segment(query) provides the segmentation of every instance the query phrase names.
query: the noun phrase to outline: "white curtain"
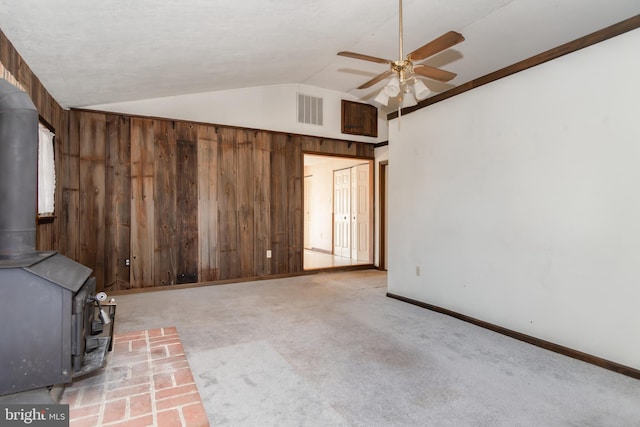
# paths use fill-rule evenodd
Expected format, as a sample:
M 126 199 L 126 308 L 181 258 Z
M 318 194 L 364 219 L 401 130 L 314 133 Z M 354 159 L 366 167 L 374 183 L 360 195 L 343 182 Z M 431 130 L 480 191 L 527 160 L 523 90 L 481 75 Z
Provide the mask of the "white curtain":
M 41 124 L 39 124 L 39 144 L 38 167 L 38 215 L 50 215 L 54 213 L 54 199 L 56 182 L 54 156 L 54 149 L 53 144 L 54 134 Z

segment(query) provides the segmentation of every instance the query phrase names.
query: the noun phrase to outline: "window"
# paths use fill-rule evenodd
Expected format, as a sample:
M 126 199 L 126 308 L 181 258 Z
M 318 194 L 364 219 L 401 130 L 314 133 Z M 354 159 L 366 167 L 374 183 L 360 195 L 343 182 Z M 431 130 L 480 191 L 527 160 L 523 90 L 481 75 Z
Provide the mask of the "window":
M 54 206 L 56 179 L 54 157 L 54 147 L 53 143 L 55 134 L 40 122 L 39 127 L 38 172 L 38 216 L 52 216 L 54 213 Z

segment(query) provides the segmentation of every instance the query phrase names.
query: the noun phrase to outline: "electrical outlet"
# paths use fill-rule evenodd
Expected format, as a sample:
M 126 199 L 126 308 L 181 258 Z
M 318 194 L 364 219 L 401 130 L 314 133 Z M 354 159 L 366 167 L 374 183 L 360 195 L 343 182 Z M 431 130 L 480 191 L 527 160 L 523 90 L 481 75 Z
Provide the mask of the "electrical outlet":
M 267 250 L 266 253 L 266 258 L 269 259 L 272 257 L 272 252 L 271 250 Z
M 416 276 L 420 276 L 420 266 L 416 266 Z
M 130 266 L 130 259 L 125 259 L 125 266 Z

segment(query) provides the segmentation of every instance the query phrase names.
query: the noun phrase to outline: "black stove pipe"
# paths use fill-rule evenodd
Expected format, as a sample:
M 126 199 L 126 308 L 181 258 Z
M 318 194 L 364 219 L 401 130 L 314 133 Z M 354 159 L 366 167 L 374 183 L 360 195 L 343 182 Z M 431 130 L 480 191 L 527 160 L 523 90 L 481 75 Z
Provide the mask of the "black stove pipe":
M 18 259 L 35 254 L 37 201 L 38 128 L 38 112 L 28 95 L 3 79 L 0 79 L 0 259 Z

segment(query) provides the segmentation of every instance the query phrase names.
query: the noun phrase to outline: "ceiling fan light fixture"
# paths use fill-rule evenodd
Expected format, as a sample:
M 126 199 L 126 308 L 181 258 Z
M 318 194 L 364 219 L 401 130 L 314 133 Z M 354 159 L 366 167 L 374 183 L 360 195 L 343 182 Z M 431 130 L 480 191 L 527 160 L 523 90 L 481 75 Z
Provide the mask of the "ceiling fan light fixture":
M 400 82 L 397 76 L 393 75 L 389 80 L 387 84 L 384 88 L 383 90 L 388 97 L 395 97 L 399 95 L 400 93 Z
M 409 87 L 402 95 L 402 108 L 412 107 L 413 106 L 417 105 L 417 101 Z
M 427 98 L 431 92 L 427 86 L 420 80 L 416 79 L 413 85 L 415 93 L 415 98 L 416 96 L 417 100 L 421 101 Z
M 384 106 L 388 106 L 389 98 L 385 91 L 385 88 L 383 88 L 374 100 L 376 102 Z
M 420 101 L 424 100 L 431 94 L 431 90 L 417 77 L 426 78 L 443 82 L 447 82 L 455 78 L 456 74 L 439 68 L 419 63 L 465 40 L 463 35 L 454 31 L 449 31 L 441 36 L 434 39 L 405 56 L 403 48 L 404 44 L 403 37 L 403 13 L 402 0 L 398 0 L 399 12 L 398 38 L 399 44 L 399 55 L 397 61 L 349 51 L 339 51 L 338 55 L 371 62 L 389 65 L 388 69 L 360 85 L 355 89 L 365 89 L 371 87 L 388 78 L 387 82 L 375 99 L 376 103 L 387 107 L 390 99 L 394 99 L 393 105 L 398 105 L 398 116 L 402 108 L 414 106 Z

